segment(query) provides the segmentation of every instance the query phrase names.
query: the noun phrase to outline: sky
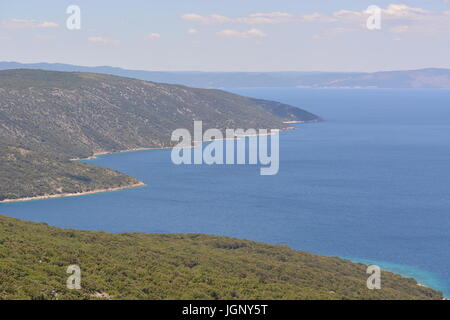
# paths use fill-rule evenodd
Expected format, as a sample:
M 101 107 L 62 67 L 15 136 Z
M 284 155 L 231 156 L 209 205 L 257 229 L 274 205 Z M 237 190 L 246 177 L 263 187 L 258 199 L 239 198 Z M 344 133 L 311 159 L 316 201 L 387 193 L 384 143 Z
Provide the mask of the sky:
M 101 66 L 106 65 L 131 69 L 173 71 L 373 71 L 415 69 L 432 67 L 450 68 L 450 0 L 317 0 L 313 1 L 297 0 L 229 0 L 225 1 L 207 0 L 138 0 L 120 1 L 88 0 L 41 0 L 37 1 L 13 0 L 0 0 L 0 61 L 67 63 L 88 66 Z M 67 8 L 74 4 L 80 8 L 80 29 L 69 29 L 66 24 L 71 15 L 67 13 Z M 375 11 L 367 12 L 368 6 L 377 6 L 380 10 L 380 29 L 368 30 L 367 20 L 372 18 Z

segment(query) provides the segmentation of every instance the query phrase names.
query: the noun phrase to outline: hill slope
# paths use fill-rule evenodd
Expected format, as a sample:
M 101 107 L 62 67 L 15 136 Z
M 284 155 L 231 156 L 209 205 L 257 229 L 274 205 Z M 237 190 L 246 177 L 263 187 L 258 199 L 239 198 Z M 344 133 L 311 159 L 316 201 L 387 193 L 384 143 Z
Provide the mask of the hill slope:
M 38 153 L 21 148 L 7 145 L 0 143 L 0 201 L 18 199 L 32 197 L 38 197 L 65 194 L 74 194 L 109 189 L 122 188 L 134 186 L 141 184 L 138 180 L 110 169 L 95 166 L 66 160 L 60 160 Z
M 114 151 L 146 147 L 165 147 L 173 145 L 170 139 L 172 131 L 178 128 L 191 128 L 194 120 L 203 120 L 205 128 L 230 128 L 281 129 L 289 127 L 283 121 L 317 121 L 318 117 L 301 109 L 278 103 L 248 98 L 217 90 L 198 89 L 98 74 L 57 72 L 37 70 L 0 70 L 0 138 L 8 144 L 22 146 L 28 149 L 66 158 L 89 157 L 95 152 Z
M 129 70 L 110 66 L 90 67 L 52 63 L 42 63 L 26 64 L 14 62 L 0 62 L 0 70 L 24 68 L 63 71 L 93 72 L 134 78 L 144 80 L 187 85 L 196 87 L 213 88 L 260 87 L 287 87 L 336 88 L 350 87 L 367 88 L 441 88 L 450 89 L 450 70 L 435 68 L 370 73 L 356 72 L 299 72 L 295 71 L 289 72 L 167 72 L 136 70 Z
M 118 299 L 413 299 L 442 299 L 441 293 L 417 285 L 416 280 L 403 278 L 388 272 L 382 272 L 382 290 L 368 290 L 366 286 L 366 266 L 338 258 L 324 257 L 290 249 L 285 246 L 277 246 L 217 236 L 195 235 L 114 234 L 60 229 L 42 224 L 27 222 L 0 216 L 0 299 L 49 299 L 55 296 L 59 299 L 86 299 L 99 297 Z M 81 267 L 81 291 L 66 289 L 67 267 L 73 263 Z

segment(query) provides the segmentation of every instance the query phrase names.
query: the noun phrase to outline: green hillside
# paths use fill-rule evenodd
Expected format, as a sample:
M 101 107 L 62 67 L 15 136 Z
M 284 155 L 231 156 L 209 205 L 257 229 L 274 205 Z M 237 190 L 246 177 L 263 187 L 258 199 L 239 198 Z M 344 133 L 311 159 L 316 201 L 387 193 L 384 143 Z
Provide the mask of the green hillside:
M 19 145 L 31 150 L 46 153 L 65 158 L 90 157 L 94 152 L 115 151 L 145 147 L 163 147 L 172 145 L 170 139 L 172 131 L 178 128 L 192 129 L 193 120 L 203 120 L 204 128 L 281 129 L 289 127 L 283 121 L 317 121 L 318 117 L 301 109 L 279 103 L 243 97 L 223 91 L 191 88 L 183 86 L 163 84 L 101 74 L 60 72 L 24 69 L 0 71 L 0 140 L 12 145 Z
M 79 193 L 102 189 L 116 188 L 139 184 L 138 180 L 113 170 L 66 160 L 58 160 L 40 153 L 33 152 L 22 148 L 7 145 L 0 143 L 0 201 L 7 199 L 12 199 L 69 193 Z
M 210 235 L 112 234 L 108 233 L 58 229 L 47 225 L 21 221 L 0 215 L 0 299 L 95 299 L 99 298 L 116 299 L 441 299 L 442 295 L 436 291 L 417 285 L 416 280 L 403 278 L 388 272 L 382 272 L 382 290 L 368 290 L 366 286 L 366 266 L 338 258 L 324 257 L 290 249 L 286 247 Z M 81 290 L 70 290 L 66 289 L 67 267 L 73 263 L 81 267 Z

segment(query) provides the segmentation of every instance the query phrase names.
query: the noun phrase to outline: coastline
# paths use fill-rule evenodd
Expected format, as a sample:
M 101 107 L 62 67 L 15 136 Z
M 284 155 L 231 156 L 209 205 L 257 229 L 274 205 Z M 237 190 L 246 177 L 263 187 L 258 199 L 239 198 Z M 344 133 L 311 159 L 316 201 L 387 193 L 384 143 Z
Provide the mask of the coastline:
M 428 288 L 442 292 L 443 296 L 443 300 L 449 299 L 449 294 L 448 287 L 436 274 L 414 266 L 401 264 L 385 261 L 348 257 L 340 257 L 342 258 L 355 263 L 361 263 L 365 265 L 377 265 L 383 270 L 393 273 L 397 274 L 405 278 L 411 278 L 416 281 L 418 286 Z
M 138 148 L 133 148 L 115 151 L 104 151 L 94 152 L 93 155 L 85 158 L 78 158 L 68 159 L 71 161 L 78 161 L 93 160 L 102 155 L 116 154 L 132 152 L 140 151 L 159 150 L 175 149 L 181 147 L 136 147 Z M 216 139 L 219 140 L 238 140 L 245 137 L 262 136 L 270 136 L 274 134 L 271 132 L 276 130 L 279 132 L 294 130 L 296 126 L 289 126 L 284 128 L 278 129 L 267 129 L 271 131 L 266 134 L 246 135 L 240 135 L 230 139 L 231 138 Z M 285 124 L 297 124 L 314 123 L 321 122 L 323 119 L 316 119 L 318 120 L 304 121 L 288 121 L 282 122 Z M 189 146 L 187 145 L 180 148 L 194 148 L 199 145 Z M 208 141 L 201 141 L 204 142 L 211 142 L 216 140 L 210 140 Z M 193 141 L 194 143 L 198 143 L 200 141 Z
M 322 121 L 324 120 L 320 118 L 320 119 L 311 120 L 305 121 L 296 120 L 292 121 L 285 121 L 282 123 L 287 124 L 298 124 L 313 123 L 317 123 Z
M 22 202 L 49 199 L 68 197 L 73 197 L 87 195 L 92 194 L 103 193 L 135 188 L 137 187 L 146 186 L 146 184 L 142 182 L 126 186 L 119 187 L 109 188 L 98 189 L 90 191 L 75 193 L 67 193 L 48 195 L 39 196 L 33 197 L 29 197 L 14 199 L 3 199 L 0 203 L 7 203 Z
M 155 150 L 172 149 L 175 147 L 141 147 L 137 148 L 134 148 L 121 150 L 115 151 L 106 151 L 94 152 L 93 155 L 85 158 L 80 158 L 68 159 L 71 161 L 76 161 L 93 160 L 97 158 L 97 156 L 112 154 L 126 153 L 131 152 L 140 151 Z

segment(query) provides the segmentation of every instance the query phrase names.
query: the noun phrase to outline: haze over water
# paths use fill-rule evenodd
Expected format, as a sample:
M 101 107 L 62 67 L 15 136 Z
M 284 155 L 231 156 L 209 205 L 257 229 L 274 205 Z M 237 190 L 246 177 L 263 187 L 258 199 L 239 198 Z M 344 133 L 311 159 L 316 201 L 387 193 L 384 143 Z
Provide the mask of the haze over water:
M 149 186 L 130 190 L 102 194 L 0 205 L 0 213 L 26 220 L 45 222 L 60 227 L 118 232 L 183 233 L 201 233 L 216 234 L 280 244 L 287 244 L 294 248 L 321 254 L 351 258 L 379 264 L 394 271 L 416 277 L 421 282 L 450 294 L 450 91 L 432 90 L 351 90 L 295 89 L 232 89 L 235 93 L 285 102 L 318 114 L 326 120 L 322 123 L 296 125 L 297 129 L 280 134 L 280 170 L 277 176 L 259 176 L 259 166 L 174 166 L 170 159 L 170 150 L 155 150 L 102 156 L 88 163 L 114 168 L 144 181 Z

